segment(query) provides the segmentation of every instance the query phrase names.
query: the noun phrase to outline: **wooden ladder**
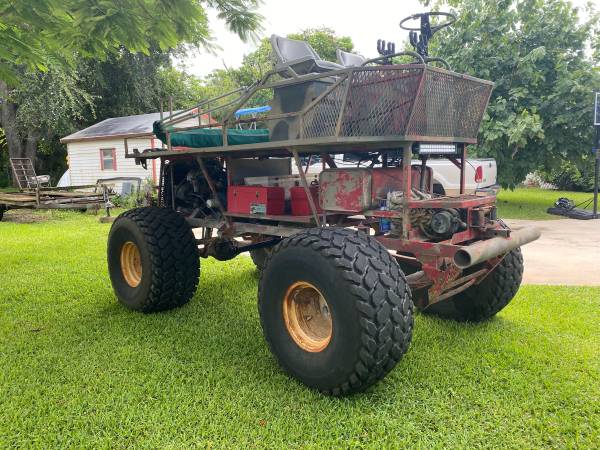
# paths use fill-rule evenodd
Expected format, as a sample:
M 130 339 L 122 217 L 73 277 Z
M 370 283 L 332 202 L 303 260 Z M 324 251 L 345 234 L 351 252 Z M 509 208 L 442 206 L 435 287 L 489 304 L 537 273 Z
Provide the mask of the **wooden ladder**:
M 18 185 L 21 190 L 30 189 L 37 189 L 40 187 L 36 173 L 32 162 L 30 158 L 10 158 L 11 167 Z

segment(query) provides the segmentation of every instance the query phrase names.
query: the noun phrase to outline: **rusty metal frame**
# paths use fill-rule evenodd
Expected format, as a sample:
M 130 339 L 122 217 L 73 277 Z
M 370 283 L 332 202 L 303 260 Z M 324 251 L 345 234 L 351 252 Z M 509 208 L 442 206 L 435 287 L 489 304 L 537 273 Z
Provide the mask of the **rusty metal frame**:
M 467 143 L 476 143 L 476 138 L 463 138 L 455 136 L 426 136 L 416 135 L 394 136 L 345 137 L 339 136 L 353 77 L 356 72 L 409 70 L 421 70 L 419 84 L 416 92 L 421 92 L 428 73 L 439 73 L 457 79 L 464 79 L 490 86 L 490 94 L 493 83 L 466 75 L 460 74 L 425 64 L 405 64 L 401 65 L 366 67 L 351 67 L 323 73 L 310 74 L 272 82 L 267 82 L 274 76 L 283 72 L 286 68 L 279 68 L 268 72 L 258 81 L 248 87 L 234 90 L 217 97 L 206 100 L 188 109 L 173 113 L 171 104 L 169 115 L 160 120 L 166 129 L 167 151 L 161 151 L 151 154 L 131 153 L 126 142 L 126 157 L 142 159 L 160 156 L 169 156 L 174 154 L 170 138 L 171 132 L 182 131 L 192 128 L 204 128 L 202 125 L 191 127 L 176 128 L 175 125 L 191 118 L 200 117 L 205 114 L 212 115 L 215 111 L 226 110 L 223 121 L 205 126 L 209 128 L 221 128 L 223 133 L 223 146 L 214 147 L 176 150 L 176 154 L 241 154 L 245 152 L 249 154 L 267 154 L 277 150 L 294 148 L 302 152 L 324 153 L 340 151 L 352 151 L 355 147 L 366 146 L 377 149 L 401 147 L 404 142 L 418 141 L 422 142 Z M 257 91 L 301 84 L 306 82 L 327 79 L 336 81 L 313 101 L 299 111 L 284 114 L 286 117 L 299 116 L 301 123 L 309 111 L 324 98 L 345 82 L 349 85 L 345 88 L 341 101 L 342 106 L 338 112 L 334 135 L 312 139 L 304 139 L 304 127 L 301 127 L 301 139 L 230 146 L 227 141 L 227 126 L 236 124 L 245 119 L 231 120 L 236 110 L 243 106 Z M 282 118 L 283 114 L 265 114 L 260 117 L 261 122 Z M 408 128 L 414 113 L 416 99 L 412 104 L 406 127 Z M 153 133 L 142 133 L 138 135 L 126 136 L 125 141 L 132 138 L 147 137 Z M 214 105 L 219 99 L 235 97 L 223 105 Z
M 379 218 L 403 218 L 401 236 L 379 235 L 374 236 L 400 260 L 416 266 L 417 272 L 406 278 L 414 290 L 426 290 L 427 294 L 423 307 L 448 298 L 482 281 L 504 257 L 499 257 L 469 274 L 452 263 L 455 253 L 469 242 L 486 239 L 505 230 L 498 224 L 488 227 L 477 227 L 471 223 L 471 212 L 466 219 L 469 223 L 467 230 L 456 233 L 447 241 L 433 242 L 421 235 L 420 230 L 411 228 L 409 217 L 410 210 L 416 208 L 459 208 L 463 209 L 490 208 L 495 204 L 495 196 L 483 197 L 465 194 L 466 144 L 475 143 L 477 139 L 452 136 L 395 135 L 375 136 L 342 136 L 341 130 L 352 87 L 353 74 L 358 71 L 382 71 L 404 69 L 421 69 L 417 92 L 423 91 L 427 75 L 431 72 L 480 82 L 491 87 L 493 83 L 424 64 L 406 64 L 408 65 L 347 68 L 325 73 L 295 76 L 289 79 L 271 81 L 272 77 L 287 70 L 284 66 L 266 73 L 261 80 L 248 87 L 235 90 L 218 97 L 204 101 L 187 110 L 169 114 L 161 120 L 167 131 L 167 150 L 143 154 L 130 152 L 126 146 L 126 157 L 142 159 L 161 157 L 195 157 L 215 199 L 222 218 L 187 219 L 191 226 L 215 229 L 219 230 L 219 237 L 276 236 L 283 237 L 290 236 L 312 226 L 353 226 L 369 230 Z M 335 218 L 326 211 L 320 218 L 300 159 L 301 155 L 321 154 L 324 163 L 336 167 L 330 155 L 352 151 L 384 151 L 402 148 L 404 206 L 403 211 L 370 210 L 361 213 L 365 219 L 352 219 L 350 214 L 336 213 Z M 293 158 L 311 210 L 311 216 L 296 219 L 289 217 L 244 217 L 228 214 L 218 200 L 216 188 L 204 165 L 203 157 L 235 158 L 236 157 L 287 156 Z M 242 122 L 246 119 L 232 120 L 234 113 L 261 90 L 283 87 L 324 79 L 334 80 L 329 87 L 298 111 L 276 114 L 261 114 L 260 121 L 266 121 L 298 116 L 300 123 L 300 139 L 241 145 L 227 145 L 227 127 Z M 449 158 L 460 170 L 460 198 L 444 197 L 422 200 L 412 197 L 412 167 L 413 143 L 452 143 L 459 146 L 459 155 Z M 333 101 L 342 104 L 336 112 L 333 136 L 306 138 L 304 122 L 306 114 L 337 89 L 343 89 L 340 98 L 338 93 Z M 173 151 L 169 132 L 211 127 L 222 127 L 223 146 Z M 176 129 L 175 125 L 195 116 L 210 115 L 218 111 L 226 111 L 221 122 Z M 416 99 L 411 105 L 406 124 L 407 133 L 416 111 Z M 223 105 L 217 104 L 222 99 L 228 100 Z
M 316 206 L 306 178 L 306 174 L 302 166 L 297 150 L 293 149 L 291 152 L 293 156 L 301 181 L 305 193 L 312 213 L 315 221 L 318 226 L 321 226 L 320 220 Z

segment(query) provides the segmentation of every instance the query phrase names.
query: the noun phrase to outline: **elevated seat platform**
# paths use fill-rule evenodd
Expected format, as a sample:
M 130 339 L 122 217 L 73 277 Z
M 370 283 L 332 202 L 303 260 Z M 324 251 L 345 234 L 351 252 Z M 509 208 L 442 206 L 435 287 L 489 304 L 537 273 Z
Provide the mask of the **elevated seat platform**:
M 219 128 L 198 128 L 183 130 L 176 130 L 171 127 L 164 127 L 159 120 L 153 123 L 153 129 L 154 135 L 162 141 L 167 143 L 167 131 L 169 135 L 171 146 L 178 147 L 198 148 L 221 147 L 224 145 L 223 138 L 223 131 Z M 269 141 L 269 129 L 227 129 L 227 141 L 228 145 L 238 145 L 263 143 Z

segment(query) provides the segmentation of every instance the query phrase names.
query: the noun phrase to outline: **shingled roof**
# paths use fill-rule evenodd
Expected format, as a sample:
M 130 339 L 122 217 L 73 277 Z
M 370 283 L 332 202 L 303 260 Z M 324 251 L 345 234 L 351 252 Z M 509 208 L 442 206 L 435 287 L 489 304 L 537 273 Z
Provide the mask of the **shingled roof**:
M 160 112 L 146 114 L 112 118 L 104 120 L 94 125 L 62 138 L 60 142 L 65 143 L 87 140 L 117 138 L 143 134 L 152 134 L 152 126 L 154 121 L 160 120 Z

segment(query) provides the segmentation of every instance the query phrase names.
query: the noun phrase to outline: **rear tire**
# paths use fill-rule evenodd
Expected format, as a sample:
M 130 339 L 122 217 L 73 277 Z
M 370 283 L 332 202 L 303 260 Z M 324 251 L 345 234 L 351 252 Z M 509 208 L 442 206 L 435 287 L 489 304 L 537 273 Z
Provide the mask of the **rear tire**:
M 187 222 L 177 213 L 171 209 L 165 208 L 148 207 L 132 209 L 120 215 L 112 225 L 108 240 L 108 267 L 113 288 L 118 299 L 127 308 L 146 313 L 168 310 L 178 307 L 188 302 L 195 292 L 199 277 L 199 256 L 194 236 Z
M 267 259 L 270 254 L 272 250 L 271 248 L 261 248 L 250 251 L 250 256 L 255 265 L 259 271 L 263 270 L 266 264 Z
M 521 250 L 518 248 L 508 253 L 490 274 L 480 283 L 471 287 L 455 296 L 426 308 L 425 312 L 432 313 L 445 318 L 461 321 L 480 322 L 491 318 L 508 305 L 516 294 L 521 284 L 524 266 Z
M 282 368 L 289 374 L 308 386 L 330 395 L 342 395 L 364 390 L 385 376 L 407 351 L 412 337 L 413 321 L 413 306 L 409 287 L 397 263 L 379 242 L 360 231 L 338 228 L 319 228 L 305 231 L 283 240 L 273 248 L 259 282 L 259 311 L 265 339 Z
M 0 205 L 0 221 L 2 221 L 4 213 L 6 209 L 5 209 L 4 205 Z

